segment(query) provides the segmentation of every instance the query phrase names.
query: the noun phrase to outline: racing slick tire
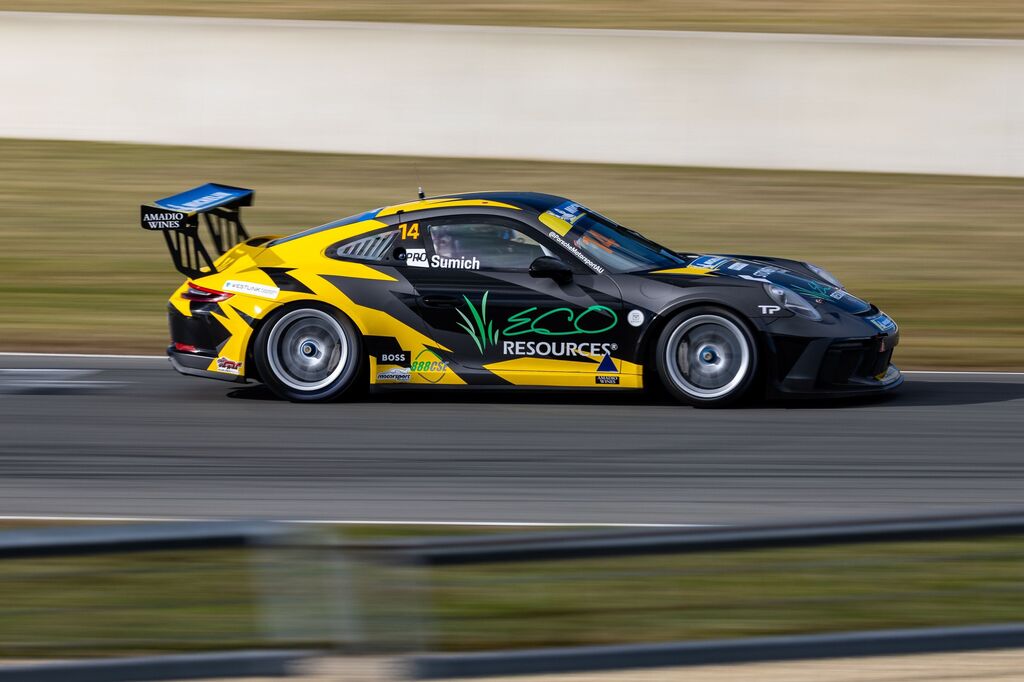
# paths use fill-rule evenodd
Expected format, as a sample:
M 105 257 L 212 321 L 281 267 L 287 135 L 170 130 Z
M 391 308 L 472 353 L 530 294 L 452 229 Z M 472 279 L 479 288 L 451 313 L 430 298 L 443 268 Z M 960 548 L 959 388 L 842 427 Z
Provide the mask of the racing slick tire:
M 295 402 L 310 402 L 334 400 L 357 392 L 361 383 L 365 383 L 362 340 L 359 332 L 348 317 L 336 310 L 318 306 L 288 307 L 277 312 L 260 328 L 255 340 L 253 355 L 261 380 L 277 396 Z
M 736 315 L 721 308 L 700 306 L 686 310 L 669 320 L 661 333 L 656 346 L 656 365 L 661 382 L 670 394 L 680 402 L 697 407 L 725 407 L 739 402 L 750 389 L 757 374 L 758 357 L 756 340 L 746 323 Z

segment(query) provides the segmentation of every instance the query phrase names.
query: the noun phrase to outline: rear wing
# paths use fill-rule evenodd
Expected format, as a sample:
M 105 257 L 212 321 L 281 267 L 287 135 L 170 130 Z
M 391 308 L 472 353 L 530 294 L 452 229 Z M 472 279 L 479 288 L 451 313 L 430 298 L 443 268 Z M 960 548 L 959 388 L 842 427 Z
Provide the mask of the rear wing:
M 141 228 L 162 232 L 177 270 L 188 277 L 197 277 L 214 273 L 214 260 L 248 237 L 240 216 L 241 207 L 252 205 L 255 191 L 231 186 L 209 183 L 140 207 Z M 199 235 L 200 215 L 212 241 L 217 255 L 212 258 Z

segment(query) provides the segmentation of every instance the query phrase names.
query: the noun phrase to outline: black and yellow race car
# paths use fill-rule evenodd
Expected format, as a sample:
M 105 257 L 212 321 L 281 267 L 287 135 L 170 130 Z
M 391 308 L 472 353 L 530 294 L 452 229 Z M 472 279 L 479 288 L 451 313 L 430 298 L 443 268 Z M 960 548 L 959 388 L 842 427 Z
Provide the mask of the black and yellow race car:
M 140 207 L 143 228 L 162 232 L 176 266 L 189 279 L 170 296 L 171 364 L 185 374 L 236 381 L 259 380 L 280 397 L 299 402 L 339 398 L 368 385 L 579 387 L 598 390 L 635 389 L 658 383 L 681 402 L 699 406 L 726 406 L 758 388 L 774 395 L 860 395 L 890 390 L 903 381 L 890 359 L 900 336 L 896 323 L 879 309 L 847 292 L 829 272 L 808 263 L 768 257 L 695 254 L 673 251 L 569 199 L 531 192 L 480 192 L 428 198 L 376 209 L 283 237 L 249 237 L 240 218 L 241 208 L 252 204 L 252 190 L 211 183 Z

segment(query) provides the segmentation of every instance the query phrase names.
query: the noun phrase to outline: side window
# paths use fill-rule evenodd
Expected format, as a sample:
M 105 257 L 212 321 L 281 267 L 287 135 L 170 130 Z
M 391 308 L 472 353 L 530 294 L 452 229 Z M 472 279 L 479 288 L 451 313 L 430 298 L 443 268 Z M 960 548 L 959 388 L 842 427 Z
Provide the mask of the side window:
M 327 253 L 329 257 L 345 260 L 376 261 L 384 260 L 389 253 L 390 248 L 398 234 L 398 229 L 378 233 L 341 242 L 328 248 Z
M 458 269 L 503 269 L 526 270 L 537 257 L 551 254 L 544 247 L 523 232 L 508 225 L 468 218 L 455 221 L 446 221 L 428 225 L 426 237 L 432 252 L 428 267 Z

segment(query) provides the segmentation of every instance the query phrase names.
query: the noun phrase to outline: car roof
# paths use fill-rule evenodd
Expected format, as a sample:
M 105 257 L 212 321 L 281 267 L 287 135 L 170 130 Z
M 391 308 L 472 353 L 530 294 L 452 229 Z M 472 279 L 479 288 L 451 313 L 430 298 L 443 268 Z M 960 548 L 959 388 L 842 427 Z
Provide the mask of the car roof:
M 384 207 L 377 212 L 378 216 L 393 215 L 399 211 L 408 212 L 440 208 L 457 205 L 461 207 L 468 206 L 487 206 L 497 204 L 503 204 L 537 213 L 542 213 L 570 200 L 560 196 L 534 192 L 500 191 L 479 191 L 465 193 L 447 194 Z
M 498 191 L 481 191 L 437 196 L 383 207 L 352 215 L 273 240 L 266 245 L 270 247 L 315 234 L 366 220 L 388 216 L 401 212 L 405 213 L 449 207 L 471 207 L 514 208 L 539 214 L 570 201 L 561 196 L 532 192 Z

